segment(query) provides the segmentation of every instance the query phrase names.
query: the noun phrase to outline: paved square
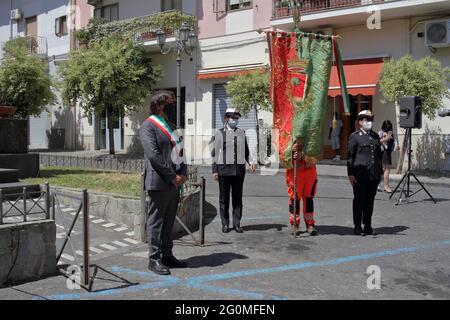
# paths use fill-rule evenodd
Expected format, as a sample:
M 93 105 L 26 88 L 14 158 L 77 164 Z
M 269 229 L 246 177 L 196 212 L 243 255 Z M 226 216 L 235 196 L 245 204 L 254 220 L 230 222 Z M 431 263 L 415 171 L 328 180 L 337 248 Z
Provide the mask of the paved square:
M 318 191 L 315 203 L 317 225 L 320 236 L 311 237 L 304 232 L 297 239 L 290 236 L 287 220 L 287 200 L 283 173 L 273 176 L 247 175 L 244 190 L 243 235 L 232 230 L 229 234 L 222 234 L 219 216 L 206 226 L 206 244 L 203 248 L 193 245 L 189 235 L 175 241 L 174 253 L 178 258 L 187 260 L 189 267 L 185 269 L 172 269 L 172 276 L 158 276 L 147 270 L 147 245 L 128 242 L 129 247 L 118 245 L 116 250 L 106 252 L 93 257 L 92 263 L 99 267 L 96 271 L 92 292 L 67 289 L 66 278 L 61 275 L 10 288 L 0 289 L 0 299 L 264 299 L 450 299 L 450 187 L 431 185 L 426 186 L 439 203 L 433 204 L 423 191 L 414 196 L 410 203 L 396 206 L 386 193 L 377 193 L 373 222 L 376 235 L 363 237 L 352 235 L 352 191 L 345 178 L 319 176 Z M 218 208 L 218 186 L 211 178 L 208 169 L 203 168 L 207 181 L 207 201 Z M 378 266 L 381 272 L 381 289 L 369 290 L 367 268 L 373 265 Z M 123 238 L 112 240 L 123 242 L 128 240 Z

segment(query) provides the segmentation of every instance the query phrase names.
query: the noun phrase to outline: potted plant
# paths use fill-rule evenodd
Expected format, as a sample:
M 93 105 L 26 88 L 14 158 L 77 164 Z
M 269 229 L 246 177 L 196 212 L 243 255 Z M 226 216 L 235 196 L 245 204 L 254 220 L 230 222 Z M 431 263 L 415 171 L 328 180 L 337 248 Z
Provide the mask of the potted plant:
M 1 106 L 0 104 L 0 118 L 11 118 L 15 113 L 17 109 L 16 107 L 10 106 Z

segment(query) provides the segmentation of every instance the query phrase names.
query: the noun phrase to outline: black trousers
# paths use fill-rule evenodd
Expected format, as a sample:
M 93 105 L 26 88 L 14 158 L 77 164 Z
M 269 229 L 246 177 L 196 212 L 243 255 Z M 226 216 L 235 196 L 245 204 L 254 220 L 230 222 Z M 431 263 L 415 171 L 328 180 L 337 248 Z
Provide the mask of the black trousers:
M 173 190 L 165 191 L 148 191 L 150 198 L 148 205 L 147 230 L 147 236 L 149 248 L 149 257 L 152 259 L 160 259 L 161 256 L 166 257 L 172 256 L 173 241 L 172 240 L 172 231 L 177 212 L 179 200 L 179 192 L 174 187 Z
M 224 225 L 229 226 L 230 219 L 229 217 L 230 188 L 231 190 L 232 199 L 233 215 L 233 227 L 240 226 L 240 222 L 242 215 L 242 207 L 243 209 L 242 201 L 243 187 L 245 175 L 237 175 L 235 176 L 219 176 L 219 189 L 220 193 L 219 197 L 220 207 L 220 214 L 223 227 Z
M 353 188 L 354 195 L 353 204 L 353 218 L 355 226 L 361 226 L 361 223 L 364 223 L 364 226 L 369 227 L 372 223 L 372 217 L 375 197 L 377 192 L 379 181 L 366 179 L 355 176 L 357 182 Z

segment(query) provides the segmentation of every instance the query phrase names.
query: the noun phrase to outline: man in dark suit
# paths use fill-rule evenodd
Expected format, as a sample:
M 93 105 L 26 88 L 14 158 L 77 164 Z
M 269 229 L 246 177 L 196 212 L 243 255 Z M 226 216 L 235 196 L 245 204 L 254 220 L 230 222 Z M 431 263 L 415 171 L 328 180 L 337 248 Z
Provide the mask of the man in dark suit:
M 380 141 L 378 134 L 372 131 L 372 125 L 373 115 L 370 110 L 364 110 L 359 113 L 357 117 L 357 121 L 360 127 L 358 130 L 351 134 L 348 145 L 348 156 L 347 165 L 348 177 L 354 191 L 353 208 L 354 233 L 360 235 L 373 234 L 372 223 L 372 216 L 375 196 L 377 192 L 377 187 L 380 181 L 382 173 L 382 153 Z M 364 231 L 361 227 L 362 222 L 364 223 Z
M 212 170 L 214 179 L 219 182 L 219 191 L 220 213 L 222 224 L 222 231 L 225 233 L 229 232 L 229 212 L 230 190 L 232 194 L 233 220 L 233 226 L 236 232 L 241 233 L 243 232 L 240 222 L 242 215 L 242 201 L 243 187 L 246 169 L 245 163 L 250 163 L 252 172 L 256 171 L 256 164 L 250 162 L 250 154 L 248 145 L 244 130 L 237 127 L 241 114 L 233 108 L 227 108 L 225 115 L 225 125 L 222 129 L 217 130 L 211 141 L 211 154 L 213 159 Z
M 145 156 L 145 189 L 149 193 L 150 201 L 148 205 L 147 236 L 149 247 L 149 269 L 158 274 L 165 275 L 171 274 L 169 267 L 185 267 L 186 263 L 178 260 L 172 255 L 173 242 L 171 236 L 180 198 L 180 193 L 179 189 L 186 180 L 187 168 L 183 160 L 181 141 L 174 131 L 175 127 L 168 119 L 164 112 L 164 108 L 173 107 L 173 98 L 172 93 L 165 91 L 160 91 L 155 93 L 151 99 L 151 115 L 141 126 L 139 133 Z

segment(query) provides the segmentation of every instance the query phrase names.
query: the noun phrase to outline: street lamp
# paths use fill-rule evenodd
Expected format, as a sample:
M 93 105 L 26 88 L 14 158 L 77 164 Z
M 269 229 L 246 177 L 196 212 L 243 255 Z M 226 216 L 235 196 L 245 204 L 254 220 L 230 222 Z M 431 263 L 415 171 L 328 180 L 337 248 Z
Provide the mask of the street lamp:
M 177 71 L 177 95 L 176 99 L 177 107 L 177 129 L 181 128 L 181 90 L 180 86 L 181 76 L 181 54 L 184 52 L 190 56 L 192 56 L 193 50 L 195 49 L 197 42 L 197 36 L 194 30 L 189 27 L 184 21 L 180 28 L 176 32 L 176 38 L 175 42 L 166 46 L 166 37 L 165 33 L 161 28 L 156 31 L 157 42 L 161 49 L 161 54 L 168 54 L 172 49 L 176 53 Z

